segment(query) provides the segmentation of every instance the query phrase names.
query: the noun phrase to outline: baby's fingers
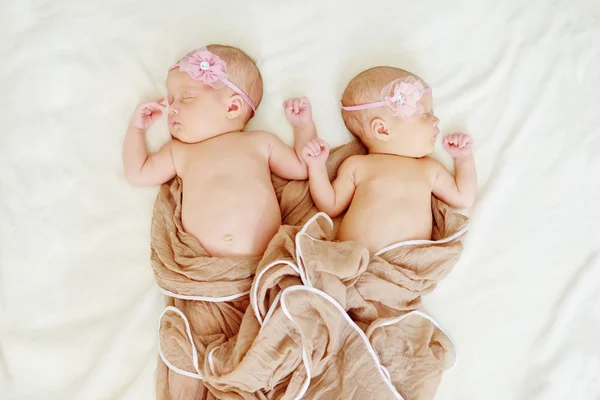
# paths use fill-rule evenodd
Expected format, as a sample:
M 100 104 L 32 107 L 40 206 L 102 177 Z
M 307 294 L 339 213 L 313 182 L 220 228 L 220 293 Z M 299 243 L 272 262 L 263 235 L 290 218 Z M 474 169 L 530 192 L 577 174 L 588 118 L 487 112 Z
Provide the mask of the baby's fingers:
M 321 145 L 317 140 L 313 140 L 313 145 L 315 148 L 316 153 L 314 154 L 318 155 L 324 150 Z
M 161 103 L 153 102 L 148 102 L 150 103 L 145 103 L 140 106 L 139 109 L 143 112 L 147 114 L 149 114 L 154 110 L 159 110 L 165 107 L 165 105 Z
M 329 146 L 327 142 L 320 138 L 316 138 L 315 140 L 316 140 L 321 150 L 328 153 L 329 151 Z
M 309 106 L 310 104 L 310 103 L 307 97 L 303 97 L 299 99 L 299 105 L 301 108 L 305 108 Z
M 321 151 L 320 145 L 314 140 L 310 140 L 306 145 L 310 150 L 313 156 L 314 155 L 318 155 Z
M 309 155 L 310 156 L 314 156 L 315 154 L 314 149 L 310 144 L 310 142 L 308 142 L 303 149 L 303 154 Z
M 324 140 L 320 138 L 316 138 L 315 140 L 319 143 L 320 146 L 324 148 L 328 148 L 329 147 L 327 142 Z
M 153 121 L 159 119 L 162 115 L 162 111 L 160 110 L 156 110 L 150 114 L 150 116 Z

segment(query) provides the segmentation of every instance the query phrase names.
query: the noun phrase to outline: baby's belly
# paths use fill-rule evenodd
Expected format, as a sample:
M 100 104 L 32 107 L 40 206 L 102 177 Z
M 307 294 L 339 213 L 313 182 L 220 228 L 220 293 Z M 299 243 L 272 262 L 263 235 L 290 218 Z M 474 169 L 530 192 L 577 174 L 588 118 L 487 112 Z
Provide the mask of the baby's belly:
M 259 182 L 234 185 L 222 184 L 186 187 L 184 182 L 182 213 L 182 220 L 185 231 L 193 235 L 211 256 L 229 256 L 246 255 L 251 256 L 262 255 L 281 224 L 281 215 L 276 196 L 270 181 L 265 185 Z
M 341 241 L 357 241 L 367 248 L 372 254 L 392 244 L 407 240 L 424 239 L 430 239 L 432 231 L 432 215 L 430 202 L 413 202 L 408 200 L 386 204 L 371 203 L 367 206 L 351 206 L 343 219 L 336 237 Z

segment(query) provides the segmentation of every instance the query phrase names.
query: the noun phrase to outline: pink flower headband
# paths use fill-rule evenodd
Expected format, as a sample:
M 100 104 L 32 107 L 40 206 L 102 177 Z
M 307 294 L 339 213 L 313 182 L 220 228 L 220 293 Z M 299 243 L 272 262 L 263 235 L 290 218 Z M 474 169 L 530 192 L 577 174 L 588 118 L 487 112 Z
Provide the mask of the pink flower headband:
M 216 55 L 212 53 L 205 47 L 201 47 L 189 53 L 185 56 L 177 63 L 170 67 L 169 71 L 178 67 L 182 71 L 187 72 L 192 79 L 201 81 L 213 88 L 217 89 L 225 85 L 232 89 L 236 93 L 248 104 L 254 113 L 255 109 L 254 103 L 245 93 L 229 80 L 229 76 L 226 72 L 226 62 Z
M 425 88 L 422 82 L 411 76 L 401 79 L 397 79 L 391 82 L 384 87 L 381 94 L 381 101 L 352 106 L 344 106 L 342 103 L 342 109 L 349 111 L 354 111 L 381 107 L 385 107 L 389 111 L 391 115 L 405 117 L 411 116 L 416 113 L 424 114 L 424 107 L 418 103 L 423 94 L 431 92 L 431 88 Z

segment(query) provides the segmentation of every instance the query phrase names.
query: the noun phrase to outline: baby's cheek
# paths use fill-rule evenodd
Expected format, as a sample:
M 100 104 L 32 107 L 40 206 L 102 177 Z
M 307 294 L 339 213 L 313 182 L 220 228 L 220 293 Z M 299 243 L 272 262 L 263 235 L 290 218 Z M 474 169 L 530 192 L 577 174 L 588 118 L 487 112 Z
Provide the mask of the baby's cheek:
M 422 131 L 427 131 L 432 132 L 434 129 L 434 127 L 431 121 L 432 120 L 422 120 L 420 123 L 420 127 Z

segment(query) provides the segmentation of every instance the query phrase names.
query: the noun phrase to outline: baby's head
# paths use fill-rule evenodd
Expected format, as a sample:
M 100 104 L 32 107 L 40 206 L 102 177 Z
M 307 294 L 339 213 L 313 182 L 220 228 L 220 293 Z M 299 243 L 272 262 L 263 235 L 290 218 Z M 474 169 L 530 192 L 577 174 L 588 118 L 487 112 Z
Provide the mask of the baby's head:
M 360 140 L 371 152 L 392 154 L 418 158 L 430 154 L 434 149 L 436 139 L 439 133 L 438 125 L 439 119 L 434 116 L 431 89 L 417 76 L 399 68 L 379 66 L 363 71 L 352 79 L 344 91 L 342 98 L 342 116 L 346 126 L 352 134 Z
M 242 130 L 253 115 L 262 98 L 263 90 L 263 80 L 255 62 L 243 51 L 235 47 L 220 45 L 210 45 L 205 48 L 200 48 L 188 54 L 170 69 L 166 82 L 168 94 L 169 114 L 168 119 L 170 134 L 185 143 L 196 143 L 224 133 Z

